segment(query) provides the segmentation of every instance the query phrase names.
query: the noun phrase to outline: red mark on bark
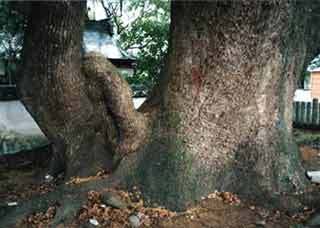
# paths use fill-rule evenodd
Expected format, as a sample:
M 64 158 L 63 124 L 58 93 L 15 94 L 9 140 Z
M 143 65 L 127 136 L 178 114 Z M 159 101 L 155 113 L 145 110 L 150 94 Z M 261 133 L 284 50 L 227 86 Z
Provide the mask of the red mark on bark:
M 198 97 L 200 92 L 201 87 L 203 82 L 203 75 L 200 70 L 198 66 L 192 66 L 191 70 L 192 80 L 193 87 L 195 92 L 195 96 Z

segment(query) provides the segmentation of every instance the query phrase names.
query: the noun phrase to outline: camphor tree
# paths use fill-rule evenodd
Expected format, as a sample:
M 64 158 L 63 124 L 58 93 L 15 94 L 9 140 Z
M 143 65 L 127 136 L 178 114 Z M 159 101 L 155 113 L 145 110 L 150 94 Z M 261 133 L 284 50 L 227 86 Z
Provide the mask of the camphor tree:
M 320 7 L 318 2 L 284 1 L 240 1 L 173 1 L 171 7 L 171 25 L 168 57 L 160 81 L 145 104 L 138 111 L 133 108 L 130 88 L 106 59 L 97 53 L 81 56 L 81 40 L 84 21 L 85 2 L 64 1 L 60 2 L 32 2 L 31 11 L 25 36 L 23 72 L 20 87 L 22 98 L 28 109 L 53 143 L 54 157 L 51 171 L 54 175 L 62 167 L 66 169 L 66 176 L 94 174 L 99 168 L 109 169 L 123 184 L 139 184 L 146 195 L 172 208 L 182 208 L 185 204 L 213 190 L 229 190 L 251 196 L 262 196 L 265 201 L 280 192 L 291 192 L 304 188 L 304 178 L 297 151 L 292 140 L 291 130 L 292 99 L 297 77 L 306 63 L 319 52 L 319 46 L 314 45 L 319 33 L 315 25 L 319 19 Z

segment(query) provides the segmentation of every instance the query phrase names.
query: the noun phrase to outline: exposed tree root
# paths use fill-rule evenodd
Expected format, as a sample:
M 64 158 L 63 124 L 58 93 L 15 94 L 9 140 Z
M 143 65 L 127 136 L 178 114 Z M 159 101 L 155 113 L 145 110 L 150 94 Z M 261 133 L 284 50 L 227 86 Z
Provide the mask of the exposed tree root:
M 93 190 L 100 190 L 106 188 L 111 188 L 117 186 L 118 182 L 113 178 L 108 178 L 106 179 L 96 180 L 76 185 L 67 185 L 65 184 L 58 186 L 56 190 L 48 193 L 45 195 L 35 196 L 28 200 L 24 202 L 18 202 L 18 206 L 14 207 L 6 207 L 0 208 L 0 215 L 1 227 L 16 227 L 18 223 L 22 221 L 28 214 L 35 212 L 46 211 L 48 207 L 58 205 L 57 212 L 54 219 L 52 223 L 54 228 L 59 224 L 68 224 L 75 216 L 80 207 L 85 201 L 87 196 L 87 192 Z

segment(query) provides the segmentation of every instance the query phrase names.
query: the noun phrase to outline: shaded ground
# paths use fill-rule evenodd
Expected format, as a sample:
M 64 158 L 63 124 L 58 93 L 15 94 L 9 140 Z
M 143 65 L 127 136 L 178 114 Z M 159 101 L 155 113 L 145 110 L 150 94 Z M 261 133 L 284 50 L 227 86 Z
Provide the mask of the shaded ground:
M 202 199 L 195 207 L 191 207 L 186 211 L 178 213 L 167 210 L 157 205 L 147 206 L 141 197 L 141 193 L 135 188 L 130 192 L 125 192 L 118 189 L 105 188 L 100 191 L 88 191 L 85 199 L 79 198 L 80 205 L 76 205 L 76 213 L 71 213 L 67 216 L 73 214 L 72 218 L 56 223 L 55 217 L 60 216 L 61 210 L 66 210 L 66 206 L 62 206 L 64 199 L 58 200 L 54 203 L 41 210 L 30 213 L 21 220 L 16 221 L 16 227 L 95 227 L 89 222 L 95 221 L 99 224 L 97 227 L 128 228 L 133 227 L 129 217 L 138 218 L 139 223 L 139 227 L 180 228 L 178 227 L 189 228 L 207 227 L 218 228 L 224 227 L 229 228 L 244 227 L 248 228 L 253 227 L 267 227 L 271 228 L 284 227 L 289 227 L 293 224 L 301 221 L 307 213 L 295 218 L 286 215 L 276 210 L 270 210 L 255 206 L 247 202 L 243 202 L 235 195 L 231 193 L 223 193 L 215 192 Z M 54 191 L 55 186 L 38 185 L 38 191 L 29 186 L 35 186 L 31 183 L 27 186 L 17 186 L 18 190 L 10 193 L 1 195 L 2 199 L 7 202 L 18 201 L 18 208 L 21 202 L 29 199 L 33 196 L 39 194 L 47 194 Z M 78 185 L 81 189 L 81 179 L 77 179 L 72 183 L 70 183 L 73 187 Z M 94 182 L 100 177 L 93 177 L 83 180 L 87 183 Z M 19 191 L 25 194 L 18 194 Z
M 295 129 L 294 134 L 296 141 L 299 146 L 301 154 L 302 163 L 304 168 L 308 170 L 320 170 L 320 130 L 316 131 L 317 130 L 296 130 Z
M 51 184 L 41 184 L 41 179 L 40 174 L 41 170 L 6 170 L 2 169 L 0 172 L 0 205 L 6 202 L 21 201 L 30 199 L 33 195 L 42 195 L 54 190 L 54 186 Z
M 201 201 L 197 207 L 191 209 L 185 213 L 174 217 L 162 222 L 160 227 L 167 228 L 183 228 L 187 227 L 194 228 L 204 228 L 208 227 L 216 228 L 227 227 L 238 228 L 242 227 L 244 228 L 267 227 L 271 228 L 290 227 L 295 221 L 291 218 L 282 214 L 278 211 L 272 211 L 257 207 L 251 206 L 244 203 L 237 205 L 231 205 L 218 199 L 206 199 Z
M 251 202 L 243 201 L 233 194 L 215 192 L 202 199 L 195 207 L 191 207 L 186 211 L 177 213 L 165 209 L 159 206 L 144 201 L 141 197 L 141 193 L 135 188 L 128 192 L 118 189 L 116 183 L 110 184 L 108 175 L 102 172 L 93 177 L 81 178 L 75 178 L 69 182 L 58 186 L 43 183 L 39 174 L 41 170 L 34 169 L 14 170 L 6 170 L 2 169 L 0 173 L 0 227 L 10 227 L 6 224 L 14 224 L 18 227 L 101 227 L 122 228 L 139 226 L 140 227 L 180 228 L 235 228 L 266 227 L 270 228 L 285 227 L 303 227 L 294 224 L 303 223 L 315 211 L 311 208 L 305 208 L 299 213 L 289 215 L 286 211 L 260 207 Z M 320 132 L 309 132 L 295 131 L 295 135 L 301 150 L 302 163 L 307 170 L 320 170 Z M 28 211 L 28 205 L 39 204 L 36 211 Z M 8 223 L 8 216 L 16 216 L 11 219 L 12 223 Z M 319 186 L 312 186 L 317 190 Z

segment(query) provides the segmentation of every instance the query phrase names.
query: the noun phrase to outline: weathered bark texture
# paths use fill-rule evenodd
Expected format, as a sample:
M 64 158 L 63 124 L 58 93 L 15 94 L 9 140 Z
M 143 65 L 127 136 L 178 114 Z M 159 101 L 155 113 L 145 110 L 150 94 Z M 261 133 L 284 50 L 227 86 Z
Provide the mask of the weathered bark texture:
M 135 110 L 133 103 L 131 90 L 127 82 L 117 73 L 117 69 L 109 62 L 105 61 L 105 57 L 95 53 L 91 53 L 85 57 L 85 60 L 83 68 L 86 75 L 91 77 L 94 82 L 98 84 L 104 92 L 103 95 L 105 100 L 105 104 L 116 125 L 118 135 L 118 139 L 113 146 L 115 153 L 121 158 L 129 153 L 138 149 L 142 142 L 146 139 L 148 131 L 148 117 Z
M 56 2 L 32 2 L 25 41 L 23 71 L 19 85 L 22 99 L 28 109 L 53 144 L 53 158 L 51 164 L 50 172 L 53 176 L 67 168 L 67 176 L 76 175 L 91 175 L 102 169 L 112 169 L 113 163 L 113 155 L 118 152 L 120 157 L 137 147 L 137 142 L 132 142 L 132 134 L 138 135 L 142 140 L 144 135 L 136 130 L 137 126 L 144 128 L 144 117 L 137 114 L 133 107 L 131 99 L 131 90 L 125 81 L 118 74 L 116 68 L 111 65 L 108 60 L 98 55 L 92 54 L 85 57 L 88 69 L 86 75 L 82 71 L 83 58 L 81 52 L 82 31 L 84 24 L 86 3 L 75 1 Z M 115 149 L 114 145 L 119 145 Z
M 140 185 L 144 193 L 152 199 L 172 208 L 180 208 L 204 195 L 217 189 L 234 191 L 252 197 L 261 197 L 265 200 L 270 199 L 282 192 L 294 192 L 304 187 L 304 178 L 297 151 L 291 136 L 291 126 L 292 100 L 297 78 L 307 58 L 313 50 L 309 44 L 310 33 L 317 33 L 311 26 L 320 4 L 290 1 L 178 1 L 172 3 L 172 15 L 170 49 L 168 56 L 168 65 L 154 95 L 138 112 L 133 107 L 130 90 L 125 81 L 121 79 L 107 60 L 96 54 L 91 54 L 84 58 L 83 74 L 80 69 L 81 64 L 80 45 L 84 3 L 78 2 L 33 3 L 25 44 L 24 73 L 20 85 L 23 99 L 31 113 L 54 144 L 54 152 L 61 161 L 66 161 L 68 174 L 89 174 L 98 169 L 112 167 L 111 160 L 126 157 L 121 163 L 116 174 L 128 184 Z
M 234 191 L 254 198 L 271 199 L 283 192 L 290 192 L 301 190 L 304 186 L 303 170 L 299 162 L 298 152 L 291 135 L 292 123 L 291 119 L 293 95 L 296 82 L 310 48 L 308 43 L 312 10 L 314 5 L 292 1 L 177 1 L 172 4 L 171 36 L 169 52 L 169 62 L 165 88 L 162 93 L 162 113 L 153 129 L 153 138 L 138 157 L 135 174 L 127 179 L 128 183 L 139 182 L 147 196 L 173 208 L 180 208 L 189 202 L 216 189 Z M 122 175 L 129 166 L 124 162 L 118 173 Z

